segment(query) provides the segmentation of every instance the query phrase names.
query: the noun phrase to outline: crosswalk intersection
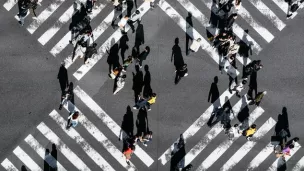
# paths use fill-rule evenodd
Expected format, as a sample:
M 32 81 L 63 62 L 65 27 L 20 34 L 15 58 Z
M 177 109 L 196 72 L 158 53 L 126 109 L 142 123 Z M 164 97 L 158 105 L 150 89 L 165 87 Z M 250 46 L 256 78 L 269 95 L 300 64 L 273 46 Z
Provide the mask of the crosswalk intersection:
M 21 164 L 25 165 L 28 169 L 36 171 L 43 170 L 43 161 L 47 161 L 50 166 L 54 165 L 61 171 L 69 170 L 70 166 L 78 170 L 103 170 L 107 171 L 124 169 L 129 171 L 138 170 L 134 163 L 127 164 L 116 142 L 111 142 L 110 135 L 105 135 L 96 124 L 101 121 L 117 138 L 122 138 L 127 136 L 116 122 L 78 85 L 74 90 L 75 95 L 91 112 L 94 116 L 80 115 L 79 121 L 82 129 L 86 129 L 85 133 L 78 128 L 65 129 L 66 120 L 59 111 L 54 110 L 47 116 L 52 120 L 52 124 L 41 122 L 36 128 L 42 138 L 29 134 L 20 145 L 13 150 L 13 154 L 1 162 L 3 169 L 16 171 L 20 170 Z M 281 17 L 287 14 L 288 5 L 282 0 L 271 0 L 271 2 L 258 0 L 249 0 L 244 2 L 238 13 L 244 22 L 236 22 L 233 26 L 233 31 L 237 37 L 251 47 L 254 53 L 258 55 L 267 44 L 272 42 L 278 32 L 272 33 L 268 27 L 272 27 L 281 32 L 289 22 Z M 66 28 L 74 13 L 73 7 L 70 3 L 64 11 L 49 28 L 43 27 L 50 17 L 59 11 L 62 4 L 67 3 L 63 0 L 56 0 L 48 4 L 41 0 L 37 17 L 32 19 L 27 14 L 27 20 L 33 20 L 24 26 L 29 33 L 36 37 L 39 43 L 43 46 L 50 47 L 50 53 L 55 57 L 64 60 L 67 68 L 71 66 L 79 56 L 83 55 L 82 51 L 77 51 L 73 62 L 71 53 L 63 53 L 68 50 L 71 31 L 66 32 Z M 198 0 L 208 11 L 202 11 L 197 3 L 190 0 L 176 0 L 182 8 L 177 10 L 171 6 L 172 1 L 159 0 L 158 7 L 177 23 L 179 27 L 194 39 L 201 38 L 201 49 L 206 52 L 217 64 L 220 60 L 220 56 L 211 46 L 204 33 L 187 24 L 183 16 L 179 14 L 178 10 L 186 10 L 213 35 L 217 34 L 218 30 L 210 26 L 208 18 L 211 12 L 215 12 L 218 7 L 210 0 Z M 100 42 L 98 54 L 85 65 L 81 65 L 72 75 L 79 81 L 104 57 L 107 50 L 123 36 L 119 28 L 113 31 L 110 37 L 105 40 L 97 39 L 107 31 L 111 24 L 112 19 L 118 16 L 114 10 L 107 14 L 98 25 L 97 21 L 100 14 L 110 3 L 101 1 L 96 4 L 90 16 L 94 24 L 92 24 L 94 39 Z M 271 116 L 264 124 L 259 127 L 252 140 L 245 143 L 224 163 L 220 170 L 233 170 L 234 166 L 240 162 L 245 155 L 249 153 L 262 138 L 267 139 L 265 135 L 275 126 L 276 122 Z M 194 136 L 207 122 L 216 106 L 220 106 L 235 95 L 226 90 L 222 94 L 217 101 L 206 110 L 183 134 L 185 141 Z M 224 130 L 218 123 L 193 147 L 184 155 L 185 165 L 191 164 L 193 160 L 200 160 L 196 157 Z M 197 171 L 208 170 L 241 136 L 237 136 L 230 140 L 225 140 L 211 153 L 202 161 L 199 161 L 200 165 L 194 166 Z M 139 146 L 136 146 L 135 154 L 141 161 L 148 168 L 158 160 L 164 166 L 170 161 L 174 143 L 157 159 L 154 159 Z M 269 142 L 247 166 L 248 170 L 257 170 L 260 164 L 268 158 L 273 157 L 273 147 Z M 93 146 L 86 138 L 90 134 L 107 151 L 115 162 L 109 162 L 107 157 Z M 54 144 L 59 152 L 65 157 L 66 161 L 57 161 L 53 156 L 46 153 L 46 146 L 50 147 L 49 143 Z M 249 126 L 265 112 L 261 107 L 256 107 L 247 120 Z M 249 103 L 245 95 L 233 106 L 233 110 L 236 115 Z M 11 11 L 16 11 L 17 0 L 7 0 L 3 6 L 12 15 L 16 15 Z M 151 5 L 147 0 L 138 7 L 143 15 L 147 15 Z M 292 169 L 294 171 L 304 170 L 304 157 L 301 157 Z M 233 67 L 223 68 L 227 73 L 234 77 L 241 73 Z M 76 110 L 82 113 L 80 109 L 68 102 L 64 107 L 65 110 L 70 111 Z M 265 26 L 259 20 L 255 19 L 256 15 L 261 15 L 269 21 L 269 25 Z M 268 171 L 277 170 L 280 159 L 276 159 L 269 167 Z M 248 58 L 236 57 L 244 66 L 252 61 Z M 302 146 L 297 143 L 291 154 L 294 155 Z M 81 154 L 75 152 L 76 146 L 81 148 Z M 251 8 L 255 8 L 258 13 L 253 15 Z M 251 29 L 250 33 L 244 32 L 247 28 Z M 294 18 L 298 14 L 295 12 L 290 19 Z M 38 29 L 42 34 L 37 36 Z M 127 25 L 126 32 L 131 28 Z M 230 66 L 228 60 L 225 65 Z M 286 157 L 286 161 L 293 157 Z M 125 5 L 122 11 L 126 11 Z M 232 115 L 231 120 L 236 119 Z M 70 145 L 71 139 L 74 144 Z M 299 9 L 303 8 L 303 3 Z M 56 36 L 60 38 L 55 40 Z

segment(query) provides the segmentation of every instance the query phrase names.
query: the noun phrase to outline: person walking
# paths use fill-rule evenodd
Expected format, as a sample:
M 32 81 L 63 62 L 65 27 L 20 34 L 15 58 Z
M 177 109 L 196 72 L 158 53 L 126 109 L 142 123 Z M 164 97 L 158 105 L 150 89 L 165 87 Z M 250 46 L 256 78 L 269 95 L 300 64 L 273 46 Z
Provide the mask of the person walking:
M 134 13 L 128 21 L 128 23 L 132 30 L 132 34 L 133 32 L 134 34 L 135 30 L 134 24 L 137 22 L 140 23 L 141 22 L 141 18 L 142 16 L 139 10 L 137 10 L 136 9 L 135 14 Z
M 171 62 L 172 62 L 174 58 L 174 65 L 176 70 L 175 72 L 179 69 L 184 65 L 184 62 L 182 54 L 181 49 L 179 46 L 179 38 L 175 38 L 175 44 L 172 48 Z
M 126 159 L 126 162 L 129 166 L 130 164 L 131 155 L 134 153 L 135 147 L 136 146 L 132 145 L 130 146 L 124 150 L 123 155 Z
M 57 79 L 59 79 L 60 86 L 61 88 L 61 93 L 62 91 L 61 95 L 63 96 L 65 93 L 65 91 L 69 84 L 68 77 L 68 73 L 66 67 L 65 69 L 65 64 L 66 63 L 62 62 L 60 67 L 59 72 L 57 76 Z
M 126 76 L 124 73 L 123 75 L 121 71 L 119 75 L 120 76 L 118 76 L 116 84 L 116 88 L 113 94 L 114 95 L 115 95 L 124 87 L 125 83 Z
M 35 17 L 37 17 L 35 12 L 35 8 L 36 9 L 38 4 L 38 0 L 18 0 L 18 5 L 19 13 L 16 15 L 19 17 L 19 21 L 18 21 L 21 26 L 25 25 L 24 24 L 24 20 L 27 15 L 29 11 L 29 9 L 32 9 L 32 11 Z M 39 5 L 41 5 L 40 3 Z
M 133 61 L 133 57 L 132 56 L 128 56 L 128 58 L 124 61 L 123 66 L 123 67 L 122 71 L 125 72 L 126 72 L 127 68 Z
M 143 52 L 139 54 L 138 59 L 137 57 L 137 61 L 138 63 L 140 68 L 142 68 L 142 63 L 144 59 L 145 61 L 150 52 L 150 47 L 148 46 L 146 46 Z
M 234 126 L 229 129 L 230 130 L 225 131 L 225 134 L 227 134 L 230 141 L 231 140 L 236 136 L 234 135 L 238 135 L 240 131 L 239 127 L 238 126 L 240 125 L 236 124 Z
M 147 109 L 149 111 L 151 111 L 151 105 L 154 104 L 155 104 L 156 100 L 156 93 L 152 93 L 152 95 L 146 103 Z
M 245 137 L 246 135 L 246 139 L 249 141 L 250 141 L 253 135 L 256 131 L 256 124 L 253 124 L 250 126 L 251 127 L 246 130 L 242 132 Z
M 127 15 L 119 21 L 117 25 L 118 25 L 122 33 L 125 33 L 125 27 L 129 19 L 129 16 Z
M 176 71 L 175 84 L 179 84 L 177 83 L 182 79 L 180 78 L 184 77 L 188 76 L 188 73 L 187 64 L 185 64 Z
M 238 16 L 237 17 L 237 13 L 234 13 L 230 15 L 226 21 L 226 24 L 224 29 L 227 30 L 231 30 L 234 23 Z
M 73 91 L 73 84 L 71 81 L 70 83 L 67 90 L 65 91 L 61 98 L 61 104 L 60 102 L 59 110 L 61 110 L 64 104 L 73 99 L 73 94 L 74 96 Z
M 69 117 L 68 118 L 67 128 L 68 130 L 71 126 L 76 127 L 78 123 L 79 116 L 79 112 L 78 111 L 74 111 L 76 112 L 71 113 Z
M 233 89 L 229 90 L 232 95 L 232 91 L 236 91 L 236 96 L 238 96 L 240 98 L 241 97 L 239 93 L 244 89 L 244 86 L 247 82 L 248 81 L 244 79 L 236 85 L 235 86 Z
M 85 54 L 84 57 L 85 55 L 84 60 L 84 64 L 88 64 L 90 62 L 87 60 L 93 57 L 93 55 L 97 54 L 97 48 L 96 50 L 97 43 L 93 43 L 93 45 L 86 48 Z
M 245 69 L 243 73 L 243 78 L 248 78 L 248 76 L 249 76 L 254 72 L 256 72 L 260 70 L 263 66 L 261 63 L 261 60 L 255 60 L 253 61 L 247 65 L 246 64 Z

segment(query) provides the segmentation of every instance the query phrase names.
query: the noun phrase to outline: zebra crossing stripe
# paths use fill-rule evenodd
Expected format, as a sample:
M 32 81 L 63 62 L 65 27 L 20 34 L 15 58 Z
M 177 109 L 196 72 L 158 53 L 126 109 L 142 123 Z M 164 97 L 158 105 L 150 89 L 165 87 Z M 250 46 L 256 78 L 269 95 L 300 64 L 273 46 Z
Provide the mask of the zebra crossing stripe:
M 304 169 L 304 156 L 303 156 L 294 167 L 292 170 L 293 171 L 300 171 Z
M 115 17 L 115 12 L 113 11 L 93 30 L 93 33 L 95 41 L 98 39 L 111 24 L 113 17 Z M 84 55 L 82 51 L 78 49 L 75 54 L 73 62 L 72 59 L 72 55 L 70 55 L 64 60 L 65 62 L 65 67 L 67 68 L 71 66 L 76 60 L 78 57 Z
M 45 160 L 45 152 L 46 150 L 31 134 L 27 136 L 24 141 L 28 143 L 28 144 L 33 150 L 37 152 L 37 153 L 41 158 Z M 49 156 L 53 159 L 51 160 L 54 161 L 56 161 L 56 166 L 57 166 L 58 170 L 63 171 L 67 171 L 59 162 L 58 160 L 57 162 L 56 160 L 53 156 Z M 52 166 L 52 163 L 48 163 L 48 164 Z
M 227 88 L 227 90 L 210 106 L 193 124 L 183 133 L 183 135 L 185 142 L 191 137 L 195 135 L 205 124 L 209 119 L 210 118 L 212 113 L 215 108 L 216 107 L 221 106 L 232 97 L 235 93 L 234 91 L 231 95 Z M 172 149 L 174 149 L 174 144 L 173 144 L 159 157 L 158 161 L 159 159 L 164 166 L 170 160 L 172 156 L 171 155 Z
M 260 23 L 259 23 L 253 19 L 253 18 L 247 10 L 242 6 L 239 10 L 238 13 L 238 15 L 242 17 L 243 19 L 247 21 L 250 26 L 255 29 L 257 33 L 261 35 L 260 36 L 264 38 L 268 43 L 272 41 L 274 37 L 266 28 L 260 25 Z
M 266 147 L 262 149 L 260 153 L 250 162 L 248 167 L 247 170 L 247 171 L 251 171 L 257 168 L 270 154 L 274 152 L 274 148 L 272 144 L 270 142 Z
M 95 101 L 78 86 L 74 89 L 74 92 L 83 103 L 91 110 L 95 113 L 97 117 L 101 119 L 106 126 L 119 138 L 120 138 L 121 127 L 108 115 L 106 113 Z M 144 163 L 149 167 L 154 161 L 140 146 L 136 146 L 134 153 L 139 159 L 141 159 L 143 163 Z M 123 130 L 124 136 L 127 136 L 125 132 Z
M 228 161 L 221 167 L 220 171 L 227 171 L 232 169 L 245 155 L 249 153 L 249 152 L 257 143 L 257 141 L 247 141 Z M 263 137 L 274 125 L 275 127 L 276 122 L 274 119 L 270 118 L 257 130 L 253 137 L 253 140 L 259 139 Z
M 15 148 L 13 152 L 30 170 L 40 171 L 44 171 L 39 167 L 39 165 L 34 162 L 36 161 L 34 161 L 18 146 L 18 147 Z
M 48 6 L 45 10 L 41 12 L 37 18 L 33 20 L 31 24 L 27 27 L 27 30 L 32 34 L 37 30 L 39 26 L 45 22 L 47 18 L 51 16 L 57 9 L 65 0 L 56 0 L 56 1 Z
M 8 11 L 10 11 L 12 7 L 16 4 L 17 4 L 18 0 L 7 0 L 7 2 L 2 6 Z
M 20 171 L 12 164 L 14 163 L 11 163 L 7 158 L 0 164 L 8 171 Z
M 61 127 L 61 128 L 69 137 L 75 140 L 77 144 L 79 144 L 81 147 L 86 153 L 102 170 L 113 171 L 115 171 L 114 170 L 110 164 L 93 148 L 91 146 L 76 130 L 72 128 L 66 129 L 66 125 L 67 121 L 63 118 L 54 110 L 48 115 Z M 82 116 L 83 115 L 78 116 L 81 118 Z
M 216 32 L 216 28 L 213 28 L 208 26 L 208 22 L 209 22 L 207 17 L 205 17 L 203 13 L 202 13 L 188 0 L 176 0 L 189 12 L 191 12 L 192 16 L 194 16 L 211 34 L 215 35 Z M 247 42 L 249 41 L 245 42 L 245 43 L 249 43 Z M 242 39 L 242 37 L 239 38 Z M 248 35 L 247 32 L 246 34 Z M 243 39 L 246 40 L 248 39 Z M 239 29 L 238 31 L 240 31 Z M 240 35 L 239 33 L 238 35 Z M 243 37 L 243 34 L 242 35 Z
M 194 39 L 202 38 L 201 39 L 201 47 L 204 51 L 208 53 L 211 58 L 219 64 L 221 60 L 220 59 L 219 55 L 216 51 L 216 49 L 212 48 L 210 44 L 193 28 L 190 25 L 187 30 L 187 23 L 181 15 L 169 4 L 164 0 L 160 0 L 158 5 L 163 11 L 179 25 L 184 31 L 185 32 Z M 233 67 L 231 65 L 227 60 L 225 64 L 224 69 L 228 74 L 234 78 L 235 77 L 240 73 Z M 190 30 L 189 28 L 190 26 Z
M 81 112 L 75 105 L 74 110 L 79 112 L 81 117 L 79 118 L 79 122 L 97 141 L 101 143 L 106 150 L 120 163 L 125 169 L 129 171 L 133 171 L 137 170 L 134 165 L 130 162 L 130 167 L 126 162 L 126 160 L 122 157 L 123 155 L 120 150 L 118 150 L 110 140 L 95 126 L 92 122 L 88 120 L 82 112 Z M 68 109 L 68 104 L 65 104 L 64 107 L 66 110 L 70 112 Z
M 288 13 L 288 3 L 283 0 L 271 0 L 286 14 Z
M 286 162 L 282 161 L 281 157 L 277 159 L 276 159 L 273 163 L 268 169 L 267 171 L 277 171 L 282 165 L 283 164 Z M 290 150 L 290 152 L 291 156 L 285 156 L 285 161 L 287 162 L 301 147 L 301 145 L 296 142 L 294 148 Z
M 281 31 L 286 25 L 286 24 L 281 21 L 275 14 L 272 10 L 267 7 L 261 0 L 249 0 L 249 2 L 253 5 L 265 16 L 275 25 L 275 27 Z
M 191 12 L 194 17 L 199 21 L 200 21 L 203 26 L 212 34 L 215 35 L 216 33 L 216 28 L 210 27 L 208 25 L 209 21 L 207 17 L 202 13 L 188 0 L 178 0 L 178 1 L 187 11 Z M 251 45 L 253 50 L 257 55 L 262 49 L 258 43 L 254 40 L 252 39 L 250 35 L 245 32 L 240 26 L 235 23 L 233 25 L 233 31 L 241 40 L 245 42 L 248 46 Z M 208 5 L 208 8 L 211 9 L 211 4 L 205 4 Z
M 191 163 L 205 148 L 223 129 L 222 125 L 219 123 L 216 124 L 216 125 L 212 127 L 212 128 L 203 138 L 203 139 L 198 142 L 184 157 L 185 161 L 185 165 L 187 165 Z M 250 102 L 246 100 L 248 98 L 245 96 L 243 96 L 233 107 L 232 109 L 236 116 L 239 112 Z M 234 118 L 234 116 L 230 116 L 230 119 L 233 120 Z
M 98 51 L 97 55 L 94 56 L 94 58 L 90 58 L 88 59 L 89 63 L 88 64 L 84 64 L 73 74 L 76 79 L 79 80 L 103 57 L 106 53 L 106 50 L 112 46 L 112 44 L 111 44 L 114 40 L 115 44 L 122 36 L 122 34 L 120 28 L 118 28 L 103 44 L 98 50 Z M 142 17 L 150 8 L 150 4 L 149 2 L 145 2 L 138 8 L 141 12 Z M 130 28 L 130 26 L 128 25 L 126 25 L 125 30 L 127 33 Z
M 91 171 L 81 159 L 73 152 L 68 147 L 57 135 L 42 122 L 37 127 L 37 128 L 50 142 L 55 144 L 59 151 L 79 170 L 84 171 Z
M 64 37 L 50 50 L 50 52 L 55 58 L 68 44 L 69 46 L 69 42 L 71 38 L 71 31 L 67 32 L 69 33 L 66 33 Z M 99 6 L 95 6 L 97 7 L 93 10 L 91 15 L 90 16 L 91 19 L 93 20 L 102 10 L 105 6 L 106 5 L 100 4 Z

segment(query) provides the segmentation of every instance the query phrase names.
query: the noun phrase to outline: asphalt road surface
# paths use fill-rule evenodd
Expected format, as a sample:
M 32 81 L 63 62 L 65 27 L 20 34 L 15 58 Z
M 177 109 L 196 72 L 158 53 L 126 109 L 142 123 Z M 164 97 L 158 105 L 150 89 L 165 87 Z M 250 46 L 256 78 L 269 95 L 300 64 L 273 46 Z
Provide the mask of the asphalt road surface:
M 237 62 L 238 78 L 241 78 L 243 65 L 253 60 L 262 60 L 263 67 L 257 74 L 258 92 L 267 91 L 259 107 L 249 105 L 246 99 L 248 86 L 241 92 L 242 98 L 229 93 L 227 72 L 220 73 L 218 65 L 219 57 L 211 47 L 207 37 L 216 31 L 208 25 L 211 13 L 210 9 L 216 9 L 211 0 L 195 0 L 155 1 L 155 9 L 151 10 L 148 2 L 137 1 L 137 5 L 143 15 L 141 25 L 135 25 L 136 32 L 128 31 L 128 48 L 125 53 L 126 57 L 130 55 L 137 35 L 144 35 L 144 44 L 140 46 L 140 52 L 148 45 L 151 50 L 143 65 L 148 65 L 151 78 L 151 88 L 157 95 L 156 103 L 151 106 L 151 111 L 146 112 L 132 109 L 134 102 L 133 81 L 134 63 L 128 67 L 125 86 L 117 95 L 113 95 L 114 80 L 109 79 L 108 56 L 105 51 L 116 43 L 121 44 L 121 33 L 119 28 L 111 28 L 112 18 L 117 16 L 110 2 L 98 2 L 91 13 L 93 33 L 100 53 L 84 65 L 77 53 L 75 61 L 70 61 L 73 48 L 69 43 L 70 36 L 68 32 L 72 14 L 72 3 L 68 1 L 42 1 L 36 12 L 38 17 L 34 20 L 32 13 L 26 17 L 24 26 L 18 25 L 18 20 L 14 18 L 19 10 L 13 1 L 7 0 L 0 9 L 1 60 L 0 67 L 1 72 L 0 83 L 1 128 L 0 137 L 1 170 L 21 170 L 22 165 L 29 171 L 47 170 L 54 160 L 58 170 L 151 170 L 170 171 L 178 165 L 193 164 L 193 170 L 260 170 L 276 170 L 284 163 L 275 157 L 270 140 L 276 129 L 279 115 L 283 113 L 289 125 L 290 139 L 299 136 L 300 140 L 295 146 L 290 157 L 286 157 L 285 170 L 296 171 L 304 170 L 304 151 L 302 147 L 304 136 L 302 129 L 303 118 L 303 65 L 303 13 L 302 6 L 291 18 L 285 19 L 288 6 L 283 0 L 260 1 L 254 0 L 244 1 L 239 11 L 239 15 L 233 27 L 237 39 L 252 44 L 252 54 L 247 58 L 238 55 Z M 219 123 L 210 128 L 207 124 L 213 109 L 224 104 L 228 99 L 234 112 L 231 116 L 231 125 L 242 122 L 242 126 L 257 124 L 257 131 L 250 142 L 243 136 L 235 137 L 230 141 Z M 121 136 L 126 137 L 122 130 L 135 133 L 143 127 L 153 132 L 153 139 L 147 147 L 138 142 L 129 167 L 122 155 L 123 142 Z M 75 106 L 67 105 L 62 110 L 58 110 L 61 92 L 57 76 L 61 61 L 65 61 L 70 81 L 74 82 L 74 96 Z M 181 79 L 178 85 L 174 85 L 175 73 L 174 61 L 170 61 L 175 38 L 178 38 L 184 62 L 188 67 L 188 76 Z M 75 128 L 65 129 L 67 118 L 72 107 L 80 112 L 79 124 Z M 202 37 L 201 48 L 195 53 L 186 54 L 187 35 L 195 39 Z M 213 104 L 207 100 L 215 76 L 219 78 L 217 85 L 220 98 Z M 182 133 L 186 144 L 173 155 L 176 150 L 174 145 L 178 140 Z M 46 156 L 46 148 L 52 153 L 53 157 Z M 192 18 L 188 17 L 188 11 L 192 12 Z M 285 114 L 282 110 L 283 106 L 288 110 Z M 129 105 L 132 112 L 126 112 Z M 141 70 L 145 76 L 144 66 Z M 243 32 L 249 30 L 248 35 Z M 192 23 L 188 28 L 190 19 Z

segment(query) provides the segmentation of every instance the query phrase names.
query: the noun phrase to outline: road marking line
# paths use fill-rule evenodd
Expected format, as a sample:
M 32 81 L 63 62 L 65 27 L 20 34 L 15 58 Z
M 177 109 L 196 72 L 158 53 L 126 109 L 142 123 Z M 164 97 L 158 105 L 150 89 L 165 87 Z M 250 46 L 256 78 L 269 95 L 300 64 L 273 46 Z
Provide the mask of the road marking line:
M 222 133 L 223 128 L 220 122 L 217 123 L 217 124 L 213 126 L 203 138 L 185 155 L 183 159 L 185 160 L 185 165 L 187 165 L 191 163 L 205 148 L 221 131 Z M 234 115 L 237 115 L 243 108 L 247 106 L 250 101 L 247 101 L 247 96 L 245 95 L 234 105 L 232 109 L 234 113 Z M 233 114 L 231 115 L 230 116 L 230 120 L 233 120 L 234 118 Z M 257 111 L 260 112 L 261 112 L 261 110 Z
M 257 141 L 248 141 L 236 152 L 235 152 L 233 156 L 221 167 L 220 171 L 227 171 L 232 169 L 246 154 L 248 154 L 251 149 L 257 144 Z M 254 140 L 261 139 L 274 125 L 275 127 L 276 122 L 274 119 L 270 118 L 257 130 L 252 139 Z
M 44 160 L 45 160 L 45 152 L 46 150 L 30 133 L 25 139 L 24 141 L 27 142 L 30 147 L 32 147 L 33 150 L 36 151 L 39 156 Z M 58 169 L 58 170 L 63 171 L 68 171 L 58 162 L 60 161 L 56 161 L 56 159 L 52 156 L 50 156 L 54 162 L 55 160 L 57 164 L 56 165 Z M 47 163 L 50 165 L 52 165 L 52 163 Z
M 288 11 L 288 3 L 283 0 L 272 0 L 286 15 Z
M 50 50 L 50 52 L 55 58 L 68 44 L 69 46 L 69 42 L 71 37 L 71 31 L 67 32 L 69 33 L 66 33 L 64 37 Z M 93 20 L 102 10 L 105 6 L 106 5 L 101 4 L 98 6 L 96 6 L 94 10 L 93 10 L 91 15 L 90 16 L 91 20 Z
M 270 142 L 266 147 L 262 149 L 258 155 L 251 161 L 247 169 L 247 171 L 251 171 L 257 168 L 270 154 L 274 152 L 274 148 L 272 144 Z
M 17 4 L 18 0 L 7 0 L 7 2 L 3 5 L 4 9 L 5 7 L 7 11 L 10 11 L 12 7 L 16 4 Z
M 204 51 L 208 53 L 211 58 L 219 64 L 220 62 L 220 58 L 216 50 L 213 48 L 211 46 L 194 28 L 189 25 L 190 29 L 188 29 L 186 28 L 187 24 L 185 23 L 187 23 L 181 15 L 171 6 L 164 0 L 160 0 L 158 5 L 161 9 L 181 27 L 181 29 L 194 39 L 202 38 L 201 39 L 201 47 Z M 225 64 L 224 69 L 227 73 L 233 77 L 233 78 L 239 74 L 239 72 L 233 67 L 231 65 L 227 60 Z M 227 68 L 227 67 L 231 69 L 228 70 Z M 190 30 L 191 28 L 191 32 L 190 34 Z
M 37 18 L 33 20 L 31 24 L 27 27 L 27 30 L 32 34 L 37 30 L 39 26 L 43 24 L 58 8 L 65 0 L 56 0 L 55 2 L 51 4 L 37 16 Z
M 74 91 L 75 95 L 91 110 L 95 113 L 98 118 L 100 118 L 105 125 L 119 138 L 120 138 L 120 132 L 123 131 L 124 135 L 125 138 L 127 135 L 115 121 L 108 115 L 106 113 L 95 101 L 78 86 L 74 89 Z M 140 159 L 149 167 L 154 161 L 140 146 L 136 146 L 134 153 Z
M 279 158 L 277 158 L 273 164 L 269 167 L 267 171 L 277 171 L 279 167 L 283 165 L 280 165 L 286 163 L 284 162 L 282 161 L 281 157 Z M 293 149 L 290 150 L 290 152 L 291 156 L 286 156 L 285 158 L 286 162 L 301 148 L 301 145 L 296 142 Z
M 42 170 L 39 166 L 39 165 L 35 163 L 36 162 L 32 160 L 30 156 L 28 156 L 19 146 L 15 148 L 13 152 L 30 170 L 38 171 L 42 171 Z
M 75 105 L 74 110 L 79 112 L 81 117 L 79 118 L 79 122 L 97 141 L 101 143 L 106 150 L 127 170 L 129 171 L 133 171 L 137 170 L 135 166 L 130 162 L 130 166 L 127 164 L 125 158 L 121 157 L 123 156 L 123 153 L 115 147 L 115 145 L 98 129 L 92 122 L 88 120 L 82 112 L 81 112 Z M 65 104 L 64 107 L 66 110 L 70 112 L 68 106 L 68 104 Z
M 280 30 L 280 31 L 287 25 L 279 19 L 272 10 L 267 7 L 261 0 L 249 0 L 249 2 L 253 5 L 265 16 L 276 26 L 276 28 Z
M 118 28 L 103 44 L 98 50 L 98 52 L 95 56 L 94 58 L 90 58 L 88 64 L 84 64 L 73 74 L 76 79 L 79 80 L 101 59 L 106 53 L 106 49 L 110 48 L 111 46 L 112 40 L 114 40 L 115 44 L 122 36 L 122 34 L 120 28 Z M 145 2 L 138 8 L 141 12 L 142 17 L 150 8 L 150 4 L 149 2 Z M 125 30 L 127 33 L 130 28 L 129 24 L 125 26 Z
M 82 160 L 72 151 L 69 148 L 57 135 L 42 122 L 37 127 L 38 130 L 51 142 L 55 144 L 57 148 L 78 170 L 85 171 L 90 171 L 90 170 Z
M 11 163 L 7 158 L 0 164 L 8 171 L 20 171 L 12 164 L 14 163 Z
M 294 167 L 292 171 L 300 171 L 304 169 L 304 156 L 303 156 Z

